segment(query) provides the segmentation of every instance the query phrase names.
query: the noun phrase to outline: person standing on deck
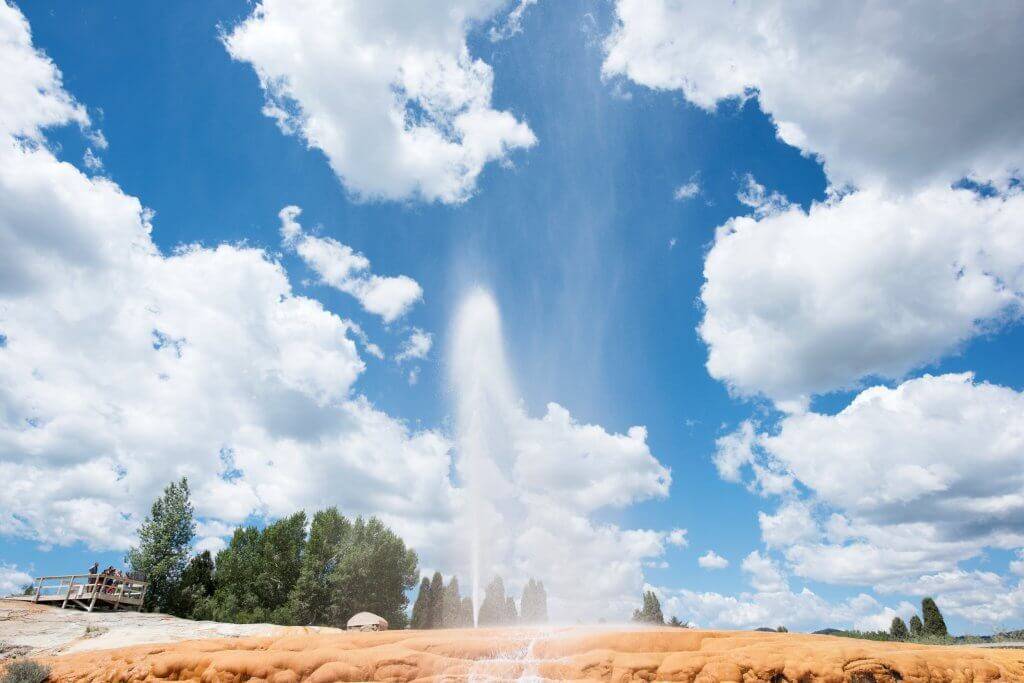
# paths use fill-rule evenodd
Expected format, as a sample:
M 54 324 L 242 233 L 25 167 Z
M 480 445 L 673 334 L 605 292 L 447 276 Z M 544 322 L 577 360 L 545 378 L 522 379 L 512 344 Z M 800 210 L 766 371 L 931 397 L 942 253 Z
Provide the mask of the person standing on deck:
M 88 585 L 91 586 L 95 584 L 96 580 L 95 576 L 97 575 L 99 566 L 98 562 L 94 562 L 94 564 L 89 568 L 88 575 L 89 573 Z

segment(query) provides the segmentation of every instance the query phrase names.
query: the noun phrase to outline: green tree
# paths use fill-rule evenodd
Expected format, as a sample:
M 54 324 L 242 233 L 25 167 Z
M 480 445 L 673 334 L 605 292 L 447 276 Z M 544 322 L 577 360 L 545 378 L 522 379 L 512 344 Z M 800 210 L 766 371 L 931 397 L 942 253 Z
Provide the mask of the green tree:
M 894 640 L 903 641 L 909 639 L 910 634 L 907 625 L 901 617 L 895 616 L 891 622 L 890 631 L 890 635 Z
M 467 596 L 462 599 L 461 603 L 459 625 L 462 627 L 474 627 L 474 611 L 472 599 Z
M 424 576 L 422 579 L 417 597 L 413 606 L 411 622 L 411 628 L 416 629 L 425 629 L 429 628 L 429 620 L 431 609 L 431 583 L 430 579 Z
M 290 598 L 291 612 L 295 623 L 305 625 L 324 624 L 329 620 L 333 593 L 333 574 L 339 563 L 341 551 L 351 531 L 352 523 L 333 506 L 315 513 L 311 522 L 309 535 L 301 563 L 300 571 Z
M 430 597 L 427 623 L 427 628 L 436 629 L 443 627 L 443 623 L 445 607 L 445 588 L 443 578 L 440 572 L 435 571 L 430 584 Z
M 368 521 L 358 517 L 340 552 L 338 565 L 332 576 L 332 615 L 325 625 L 344 626 L 348 618 L 359 611 L 368 611 L 384 617 L 392 628 L 403 628 L 408 624 L 406 592 L 415 586 L 418 573 L 418 559 L 414 550 L 406 548 L 404 541 L 378 519 L 372 516 Z
M 301 573 L 303 553 L 305 545 L 305 512 L 299 512 L 278 521 L 261 530 L 253 526 L 236 529 L 228 547 L 218 553 L 216 563 L 216 587 L 212 603 L 212 619 L 237 623 L 252 623 L 265 622 L 287 624 L 295 622 L 294 607 L 290 600 Z
M 188 561 L 190 547 L 195 534 L 194 511 L 191 501 L 187 479 L 183 478 L 178 482 L 173 482 L 166 487 L 162 495 L 152 504 L 150 515 L 143 521 L 138 530 L 139 544 L 130 548 L 125 557 L 125 561 L 132 570 L 144 574 L 149 584 L 146 594 L 144 608 L 168 613 L 173 608 L 179 581 Z
M 643 605 L 641 609 L 634 610 L 633 617 L 633 621 L 644 623 L 663 625 L 665 623 L 659 599 L 653 591 L 649 590 L 644 592 L 643 597 Z
M 189 618 L 195 618 L 196 614 L 203 609 L 205 603 L 213 594 L 215 589 L 214 568 L 214 560 L 208 550 L 192 557 L 182 573 L 171 612 L 177 616 Z
M 446 628 L 458 628 L 472 625 L 472 620 L 467 624 L 463 623 L 462 599 L 459 585 L 457 577 L 453 575 L 449 583 L 444 590 L 444 597 L 442 619 L 441 627 Z
M 486 587 L 483 601 L 480 605 L 477 620 L 478 626 L 496 626 L 506 623 L 507 613 L 507 604 L 504 583 L 501 577 L 497 576 Z
M 940 637 L 944 637 L 948 636 L 948 630 L 942 615 L 934 600 L 930 597 L 925 597 L 922 602 L 923 634 L 929 636 Z
M 916 614 L 911 617 L 909 624 L 909 628 L 911 636 L 916 637 L 922 636 L 924 632 L 923 624 L 920 618 Z

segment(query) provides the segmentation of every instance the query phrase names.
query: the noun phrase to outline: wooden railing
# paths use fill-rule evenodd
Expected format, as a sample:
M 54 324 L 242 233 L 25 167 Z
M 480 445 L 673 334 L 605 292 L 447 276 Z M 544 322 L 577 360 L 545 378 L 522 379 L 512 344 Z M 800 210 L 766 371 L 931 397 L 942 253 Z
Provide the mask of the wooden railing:
M 148 586 L 148 582 L 121 576 L 98 574 L 77 574 L 72 575 L 37 577 L 34 581 L 34 601 L 54 602 L 61 601 L 64 608 L 70 602 L 74 602 L 91 610 L 98 600 L 115 607 L 126 606 L 141 607 Z

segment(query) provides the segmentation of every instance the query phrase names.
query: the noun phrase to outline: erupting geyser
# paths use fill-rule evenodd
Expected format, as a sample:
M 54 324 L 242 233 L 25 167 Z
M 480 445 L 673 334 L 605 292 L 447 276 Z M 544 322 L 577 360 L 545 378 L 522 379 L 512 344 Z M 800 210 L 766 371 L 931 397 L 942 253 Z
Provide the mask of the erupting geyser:
M 476 621 L 482 599 L 482 582 L 487 580 L 491 565 L 509 549 L 511 540 L 502 534 L 502 517 L 517 505 L 508 472 L 511 462 L 511 421 L 515 419 L 517 407 L 516 395 L 505 357 L 500 314 L 493 296 L 483 288 L 474 288 L 461 302 L 453 323 L 449 360 L 450 383 L 455 403 L 458 472 L 466 495 L 464 520 L 469 539 L 473 610 Z

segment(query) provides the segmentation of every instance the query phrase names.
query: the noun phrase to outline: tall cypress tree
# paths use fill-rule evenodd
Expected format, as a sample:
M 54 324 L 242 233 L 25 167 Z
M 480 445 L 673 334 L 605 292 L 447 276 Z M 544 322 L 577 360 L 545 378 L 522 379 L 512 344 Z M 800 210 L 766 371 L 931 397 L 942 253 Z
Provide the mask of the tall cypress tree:
M 420 586 L 419 592 L 413 607 L 411 622 L 411 628 L 416 629 L 424 629 L 428 628 L 430 610 L 431 592 L 431 586 L 430 579 L 423 577 Z
M 518 623 L 518 615 L 516 605 L 514 599 L 510 595 L 506 599 L 506 604 L 503 623 L 507 625 L 512 625 Z
M 462 626 L 461 620 L 462 604 L 462 600 L 457 577 L 453 575 L 449 583 L 444 590 L 444 595 L 441 626 L 444 628 L 457 628 Z
M 908 639 L 910 635 L 906 624 L 902 618 L 896 615 L 891 622 L 890 632 L 890 636 L 895 640 L 903 641 Z
M 435 629 L 443 627 L 443 622 L 445 595 L 445 588 L 442 575 L 438 572 L 435 572 L 430 583 L 429 591 L 430 597 L 429 607 L 427 621 L 427 628 Z
M 497 576 L 486 586 L 484 598 L 480 606 L 477 618 L 479 626 L 496 626 L 505 623 L 507 612 L 507 602 L 503 580 Z
M 633 617 L 633 621 L 661 625 L 665 624 L 663 614 L 658 597 L 653 591 L 649 590 L 644 592 L 643 597 L 643 605 L 641 609 L 634 610 Z
M 520 605 L 520 619 L 522 623 L 531 624 L 547 623 L 546 592 L 542 583 L 531 578 L 524 587 Z
M 468 596 L 462 599 L 459 614 L 459 626 L 469 628 L 474 626 L 474 616 L 472 599 Z
M 948 630 L 942 615 L 934 600 L 930 597 L 925 597 L 922 601 L 923 633 L 928 636 L 944 637 L 948 635 Z
M 923 635 L 923 625 L 919 616 L 915 614 L 910 618 L 909 625 L 910 634 L 914 637 L 919 637 Z

